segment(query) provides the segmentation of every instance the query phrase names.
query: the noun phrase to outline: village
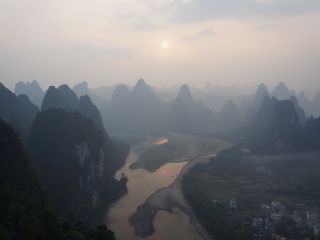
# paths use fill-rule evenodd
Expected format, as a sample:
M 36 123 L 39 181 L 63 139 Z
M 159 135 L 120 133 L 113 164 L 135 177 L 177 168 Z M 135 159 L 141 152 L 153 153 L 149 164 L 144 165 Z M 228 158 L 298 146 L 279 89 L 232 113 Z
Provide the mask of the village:
M 227 211 L 229 215 L 241 219 L 241 225 L 243 229 L 250 229 L 253 233 L 254 239 L 261 240 L 297 240 L 320 239 L 320 228 L 319 213 L 318 209 L 306 208 L 302 207 L 298 210 L 292 209 L 287 207 L 279 201 L 275 200 L 269 203 L 263 203 L 250 211 L 241 209 L 241 204 L 235 199 L 230 199 L 222 203 L 217 200 L 213 200 L 213 204 L 221 205 L 222 204 Z

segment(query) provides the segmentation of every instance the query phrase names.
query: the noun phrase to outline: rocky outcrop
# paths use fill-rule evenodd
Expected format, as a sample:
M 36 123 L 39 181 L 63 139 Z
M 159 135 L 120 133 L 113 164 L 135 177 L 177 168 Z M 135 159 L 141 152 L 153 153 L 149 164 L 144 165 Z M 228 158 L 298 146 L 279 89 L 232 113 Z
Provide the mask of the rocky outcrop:
M 44 197 L 33 171 L 29 163 L 27 156 L 24 151 L 22 143 L 20 141 L 19 137 L 12 128 L 0 119 L 0 198 L 0 206 L 1 216 L 0 220 L 1 232 L 1 238 L 6 239 L 48 239 L 49 229 L 47 229 L 50 219 L 45 207 Z M 46 220 L 43 216 L 47 216 Z
M 291 95 L 290 100 L 294 105 L 296 112 L 298 116 L 299 122 L 301 126 L 304 126 L 306 122 L 306 115 L 304 110 L 300 105 L 297 98 L 298 97 L 292 96 Z
M 273 152 L 281 152 L 298 150 L 301 143 L 302 129 L 294 103 L 288 100 L 279 101 L 275 98 L 266 97 L 261 106 L 257 114 L 251 122 L 250 121 L 245 129 L 246 140 L 253 151 L 270 153 Z
M 152 134 L 160 132 L 164 129 L 166 116 L 168 109 L 168 105 L 157 97 L 149 85 L 142 79 L 139 79 L 136 84 L 130 92 L 126 85 L 119 85 L 115 90 L 112 97 L 112 101 L 110 105 L 107 109 L 105 118 L 106 122 L 105 125 L 109 127 L 110 131 L 117 134 L 126 133 Z
M 15 85 L 15 89 L 14 91 L 16 95 L 27 95 L 31 102 L 39 107 L 41 106 L 43 99 L 44 95 L 44 91 L 36 80 L 33 80 L 35 81 L 23 83 L 25 82 L 20 82 Z
M 28 133 L 31 124 L 34 118 L 38 111 L 38 107 L 33 104 L 26 95 L 22 95 L 18 96 L 18 97 L 3 85 L 0 82 L 0 117 L 6 122 L 13 126 L 23 140 L 25 139 Z
M 113 179 L 113 174 L 116 168 L 124 162 L 126 153 L 120 153 L 116 145 L 110 141 L 101 129 L 99 129 L 93 121 L 79 113 L 73 113 L 67 112 L 61 109 L 50 109 L 39 113 L 36 118 L 32 126 L 27 143 L 27 148 L 37 175 L 48 197 L 49 204 L 61 215 L 65 217 L 73 216 L 77 219 L 81 219 L 89 215 L 97 206 L 101 202 L 109 195 L 109 197 L 124 191 L 125 185 Z
M 130 96 L 129 90 L 127 86 L 123 84 L 122 85 L 118 85 L 114 91 L 113 95 L 112 96 L 112 102 L 113 104 L 122 106 L 128 103 Z
M 87 96 L 84 96 L 80 97 L 80 100 L 78 105 L 76 109 L 76 111 L 82 114 L 93 121 L 97 127 L 105 132 L 101 115 L 98 109 L 92 102 L 89 96 L 85 95 Z
M 79 103 L 79 100 L 76 94 L 70 89 L 68 85 L 62 85 L 57 88 L 53 87 L 55 86 L 50 86 L 45 95 L 42 105 L 41 110 L 45 110 L 55 108 L 59 109 L 63 109 L 67 111 L 75 111 Z
M 47 110 L 52 108 L 63 109 L 67 109 L 69 108 L 65 106 L 65 103 L 62 97 L 58 91 L 54 86 L 50 86 L 46 93 L 42 103 L 41 110 Z
M 90 95 L 90 91 L 88 85 L 88 83 L 84 81 L 85 82 L 82 82 L 78 84 L 77 84 L 73 87 L 73 91 L 74 91 L 80 99 L 81 96 Z
M 279 100 L 289 100 L 292 95 L 292 93 L 288 88 L 285 83 L 281 82 L 280 82 L 273 91 L 272 94 L 272 96 L 276 97 Z
M 223 107 L 221 111 L 218 116 L 219 124 L 221 126 L 226 129 L 230 130 L 234 130 L 242 126 L 243 122 L 242 115 L 239 109 L 232 100 L 229 100 Z
M 320 92 L 317 92 L 314 98 L 313 97 L 312 106 L 312 115 L 315 117 L 319 117 L 320 115 Z
M 255 94 L 247 111 L 246 116 L 246 121 L 252 121 L 253 119 L 257 114 L 260 109 L 261 105 L 265 99 L 265 98 L 270 96 L 268 88 L 265 84 L 260 84 L 257 89 Z
M 79 98 L 77 96 L 74 91 L 72 91 L 70 87 L 67 85 L 65 84 L 58 87 L 57 90 L 59 94 L 63 100 L 64 104 L 64 109 L 68 110 L 66 111 L 71 111 L 75 110 L 78 106 L 79 102 Z
M 169 123 L 169 130 L 185 133 L 202 133 L 210 131 L 213 129 L 216 123 L 216 117 L 214 113 L 200 101 L 199 102 L 194 100 L 188 86 L 184 84 L 179 91 L 177 97 L 170 107 L 169 115 L 168 119 Z
M 307 117 L 309 117 L 313 114 L 312 111 L 313 113 L 312 107 L 312 103 L 310 99 L 306 96 L 304 92 L 301 91 L 298 95 L 297 97 L 299 105 L 303 108 Z

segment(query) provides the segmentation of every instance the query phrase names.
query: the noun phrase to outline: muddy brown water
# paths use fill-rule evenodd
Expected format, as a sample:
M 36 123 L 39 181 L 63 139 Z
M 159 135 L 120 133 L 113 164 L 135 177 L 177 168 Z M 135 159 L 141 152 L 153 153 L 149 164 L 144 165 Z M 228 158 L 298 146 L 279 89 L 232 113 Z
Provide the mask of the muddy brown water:
M 110 229 L 114 231 L 118 240 L 130 240 L 141 239 L 140 237 L 136 237 L 132 228 L 128 220 L 131 215 L 134 214 L 138 206 L 142 205 L 148 197 L 158 190 L 168 186 L 176 179 L 187 162 L 173 163 L 168 163 L 153 173 L 140 169 L 133 170 L 128 167 L 136 161 L 137 161 L 140 155 L 138 149 L 143 146 L 144 147 L 152 146 L 152 144 L 162 144 L 162 141 L 156 141 L 152 143 L 144 142 L 139 144 L 131 149 L 126 161 L 125 166 L 120 169 L 116 174 L 116 178 L 119 178 L 123 172 L 129 178 L 128 187 L 128 193 L 113 204 L 106 214 L 105 221 Z M 189 218 L 186 214 L 177 210 L 172 213 L 161 211 L 157 214 L 154 221 L 154 225 L 156 232 L 151 236 L 144 239 L 153 240 L 174 240 L 178 239 L 191 240 L 200 240 L 203 238 L 198 233 L 193 225 L 190 223 Z

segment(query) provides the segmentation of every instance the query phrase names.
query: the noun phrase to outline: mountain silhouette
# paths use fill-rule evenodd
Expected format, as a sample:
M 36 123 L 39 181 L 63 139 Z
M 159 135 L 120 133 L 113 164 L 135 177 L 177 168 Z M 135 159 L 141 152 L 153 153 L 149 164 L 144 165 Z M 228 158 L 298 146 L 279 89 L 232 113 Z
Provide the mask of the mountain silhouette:
M 292 93 L 288 88 L 285 83 L 281 82 L 280 82 L 273 91 L 272 94 L 272 96 L 276 97 L 279 100 L 287 100 L 291 97 Z
M 72 111 L 76 109 L 79 103 L 79 100 L 76 94 L 72 91 L 68 85 L 64 84 L 56 88 L 54 86 L 50 86 L 45 95 L 42 105 L 41 110 L 45 110 L 54 108 L 63 109 L 67 111 Z
M 297 150 L 301 142 L 302 127 L 299 120 L 294 103 L 289 100 L 284 100 L 280 101 L 275 98 L 266 97 L 261 105 L 260 109 L 252 121 L 248 123 L 246 130 L 245 130 L 249 144 L 254 151 L 267 153 Z
M 78 84 L 77 84 L 73 87 L 73 91 L 74 91 L 80 99 L 81 96 L 90 95 L 90 91 L 88 85 L 88 83 L 84 81 L 85 82 L 82 82 Z
M 33 104 L 34 104 L 40 107 L 42 103 L 44 95 L 44 92 L 39 83 L 35 80 L 30 83 L 30 82 L 23 83 L 25 82 L 20 82 L 15 85 L 15 89 L 14 92 L 17 96 L 20 95 L 27 95 Z
M 163 130 L 165 125 L 165 118 L 168 110 L 168 104 L 159 99 L 148 84 L 143 79 L 139 79 L 136 84 L 130 92 L 126 85 L 118 85 L 113 94 L 111 103 L 108 107 L 105 118 L 105 125 L 108 126 L 111 131 L 115 133 L 127 132 L 136 133 L 154 133 Z
M 20 137 L 24 140 L 27 135 L 32 122 L 34 118 L 38 111 L 38 107 L 32 103 L 26 95 L 21 95 L 17 97 L 17 96 L 8 89 L 2 84 L 0 82 L 0 117 L 6 122 L 13 126 L 14 129 L 19 133 Z
M 249 106 L 246 114 L 247 118 L 246 121 L 252 121 L 252 120 L 257 114 L 260 109 L 261 105 L 265 99 L 265 98 L 270 96 L 270 94 L 268 88 L 265 84 L 259 84 L 259 85 L 253 98 L 250 105 Z
M 92 102 L 89 96 L 85 95 L 87 96 L 81 96 L 80 99 L 79 103 L 77 107 L 77 111 L 93 121 L 98 128 L 104 131 L 105 131 L 105 127 L 104 129 L 102 118 L 100 113 L 98 109 Z
M 41 112 L 37 115 L 31 128 L 27 143 L 28 152 L 31 159 L 37 175 L 44 189 L 51 207 L 62 216 L 67 217 L 73 215 L 77 219 L 81 219 L 87 216 L 104 200 L 105 196 L 109 194 L 109 198 L 113 199 L 113 196 L 125 191 L 125 185 L 113 179 L 114 172 L 124 161 L 126 153 L 118 153 L 118 151 L 104 133 L 96 125 L 92 120 L 76 112 L 67 112 L 62 109 L 50 109 Z M 83 99 L 84 105 L 89 104 L 88 99 Z
M 234 102 L 235 101 L 229 100 L 223 107 L 221 111 L 218 115 L 219 120 L 219 124 L 223 127 L 227 129 L 232 130 L 239 128 L 243 123 L 242 115 L 239 109 Z
M 214 113 L 207 107 L 201 102 L 195 101 L 192 96 L 190 89 L 187 85 L 183 85 L 180 89 L 175 100 L 171 105 L 169 115 L 169 121 L 172 121 L 169 124 L 170 130 L 175 131 L 186 133 L 198 133 L 212 130 L 214 128 L 216 121 L 216 117 Z M 181 122 L 185 121 L 185 123 Z

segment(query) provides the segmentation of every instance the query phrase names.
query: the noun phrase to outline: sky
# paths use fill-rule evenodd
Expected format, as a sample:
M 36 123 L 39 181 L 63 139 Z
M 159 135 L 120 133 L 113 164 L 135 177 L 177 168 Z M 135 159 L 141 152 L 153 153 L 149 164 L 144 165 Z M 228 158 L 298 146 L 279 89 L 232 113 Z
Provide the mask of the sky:
M 283 81 L 293 88 L 306 89 L 320 89 L 320 0 L 314 0 L 112 0 L 0 0 L 0 81 L 11 88 L 19 81 L 38 80 L 44 87 L 66 83 L 73 85 L 82 81 L 87 81 L 91 87 L 108 86 L 118 83 L 134 84 L 139 78 L 143 78 L 149 83 L 156 86 L 168 86 L 186 83 L 202 87 L 209 81 L 212 85 L 228 86 L 233 85 L 252 85 L 264 82 L 270 85 Z

